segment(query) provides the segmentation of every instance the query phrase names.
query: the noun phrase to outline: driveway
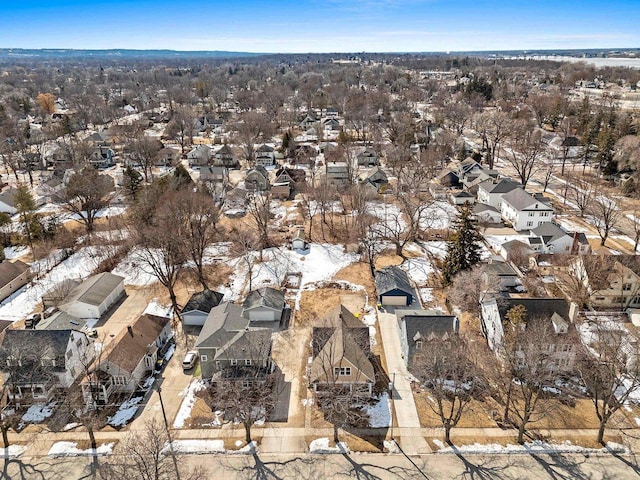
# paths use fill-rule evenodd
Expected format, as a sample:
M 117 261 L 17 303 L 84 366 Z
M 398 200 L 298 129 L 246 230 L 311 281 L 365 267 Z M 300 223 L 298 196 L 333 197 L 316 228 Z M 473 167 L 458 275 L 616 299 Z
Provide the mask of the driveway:
M 408 371 L 401 356 L 400 341 L 396 326 L 397 320 L 394 314 L 378 312 L 378 318 L 384 351 L 387 364 L 389 377 L 394 380 L 393 397 L 393 408 L 395 412 L 397 421 L 396 427 L 403 428 L 399 443 L 406 454 L 412 455 L 432 452 L 421 433 L 419 419 L 411 387 L 411 376 Z

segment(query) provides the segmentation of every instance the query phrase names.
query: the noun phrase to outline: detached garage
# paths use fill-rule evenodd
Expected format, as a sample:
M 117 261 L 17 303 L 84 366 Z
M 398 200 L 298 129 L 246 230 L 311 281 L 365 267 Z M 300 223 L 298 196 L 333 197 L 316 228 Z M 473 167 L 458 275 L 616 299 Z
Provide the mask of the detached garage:
M 92 318 L 99 318 L 114 304 L 125 295 L 124 284 L 124 277 L 105 272 L 88 278 L 81 284 L 72 290 L 60 306 L 59 309 L 69 314 L 81 319 Z
M 378 295 L 378 300 L 381 305 L 398 306 L 408 306 L 412 304 L 414 299 L 414 290 L 406 272 L 398 267 L 390 267 L 377 271 L 375 275 L 375 282 Z
M 183 325 L 198 326 L 203 326 L 211 309 L 219 305 L 223 297 L 222 293 L 209 290 L 205 290 L 193 294 L 182 310 L 181 314 Z
M 250 292 L 243 304 L 243 316 L 251 321 L 257 321 L 280 322 L 285 306 L 284 292 L 270 287 L 266 287 Z

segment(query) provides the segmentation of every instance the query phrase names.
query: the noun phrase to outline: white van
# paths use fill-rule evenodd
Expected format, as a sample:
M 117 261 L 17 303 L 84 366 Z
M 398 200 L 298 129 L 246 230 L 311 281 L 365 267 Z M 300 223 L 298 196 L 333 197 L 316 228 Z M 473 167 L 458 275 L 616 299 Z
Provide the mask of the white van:
M 182 363 L 183 369 L 184 370 L 188 370 L 194 367 L 197 361 L 198 355 L 198 353 L 194 351 L 189 351 L 185 356 Z

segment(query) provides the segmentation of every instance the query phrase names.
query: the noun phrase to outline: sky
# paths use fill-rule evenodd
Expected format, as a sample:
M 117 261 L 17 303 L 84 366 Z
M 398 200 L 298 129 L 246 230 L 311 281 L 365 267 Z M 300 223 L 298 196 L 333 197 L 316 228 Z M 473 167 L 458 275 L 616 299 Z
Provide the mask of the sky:
M 288 0 L 275 1 L 255 0 L 109 0 L 0 0 L 0 48 L 33 48 L 218 50 L 271 53 L 342 52 L 416 52 L 640 47 L 640 0 L 517 0 L 494 2 L 482 0 Z

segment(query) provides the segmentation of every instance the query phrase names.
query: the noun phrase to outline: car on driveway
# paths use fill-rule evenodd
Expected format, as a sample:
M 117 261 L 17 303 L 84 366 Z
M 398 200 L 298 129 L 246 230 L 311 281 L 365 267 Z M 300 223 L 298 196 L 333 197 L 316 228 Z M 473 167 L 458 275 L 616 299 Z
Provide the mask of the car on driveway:
M 190 351 L 188 352 L 187 352 L 183 360 L 182 364 L 183 370 L 188 370 L 193 368 L 197 362 L 198 358 L 198 353 L 195 351 Z

